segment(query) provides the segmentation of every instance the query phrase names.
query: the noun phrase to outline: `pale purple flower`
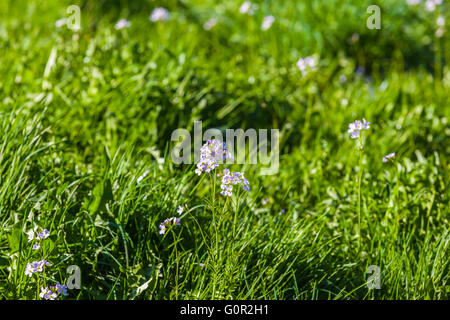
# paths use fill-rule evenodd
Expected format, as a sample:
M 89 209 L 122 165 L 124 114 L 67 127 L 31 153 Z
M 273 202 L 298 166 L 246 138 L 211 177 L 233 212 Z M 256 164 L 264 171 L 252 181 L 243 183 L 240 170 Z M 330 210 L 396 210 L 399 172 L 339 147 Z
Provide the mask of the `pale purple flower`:
M 44 229 L 43 231 L 39 233 L 38 231 L 36 238 L 37 239 L 42 240 L 48 238 L 48 237 L 50 234 L 50 232 L 48 230 Z
M 159 234 L 165 234 L 167 228 L 171 226 L 178 225 L 180 225 L 180 219 L 175 217 L 172 217 L 165 220 L 161 223 L 159 227 L 160 229 Z
M 217 19 L 213 18 L 209 19 L 208 21 L 204 23 L 203 28 L 208 31 L 209 30 L 213 28 L 217 23 Z
M 34 244 L 32 248 L 33 250 L 37 250 L 40 249 L 41 246 L 40 243 L 36 243 L 38 244 Z
M 164 21 L 168 20 L 170 15 L 168 10 L 164 8 L 160 7 L 154 9 L 150 17 L 150 20 L 154 22 L 160 21 Z
M 206 265 L 203 263 L 198 264 L 201 266 L 199 267 L 204 267 Z
M 25 269 L 25 275 L 29 276 L 30 278 L 34 272 L 34 269 L 31 263 L 27 263 L 27 265 Z
M 206 144 L 201 147 L 200 152 L 200 160 L 197 164 L 197 169 L 196 167 L 195 173 L 199 175 L 203 172 L 209 172 L 213 170 L 218 167 L 221 162 L 228 158 L 232 159 L 232 155 L 227 151 L 225 142 L 221 142 L 218 140 L 212 139 L 214 140 L 208 140 Z
M 435 10 L 436 5 L 434 1 L 432 0 L 427 0 L 425 4 L 426 10 L 431 12 Z
M 177 208 L 177 212 L 180 216 L 182 214 L 187 207 L 186 203 L 185 205 L 181 205 Z
M 349 124 L 348 129 L 348 133 L 350 133 L 352 139 L 355 139 L 360 137 L 360 134 L 361 130 L 368 130 L 370 127 L 370 122 L 367 122 L 364 118 L 362 122 L 359 120 L 355 120 L 355 122 Z
M 242 185 L 242 186 L 245 191 L 249 191 L 250 189 L 248 180 L 245 178 L 243 173 L 239 172 L 231 172 L 227 169 L 224 169 L 222 178 L 221 183 L 221 194 L 227 196 L 232 196 L 233 185 L 239 184 Z
M 240 6 L 239 11 L 242 15 L 243 14 L 253 15 L 255 10 L 257 9 L 257 5 L 249 1 L 246 1 Z
M 63 285 L 58 282 L 56 285 L 56 289 L 58 293 L 63 295 L 66 296 L 68 295 L 67 290 L 67 286 Z
M 125 19 L 122 19 L 118 21 L 115 25 L 115 29 L 118 30 L 119 30 L 130 27 L 131 26 L 131 22 Z
M 62 18 L 60 19 L 55 22 L 55 26 L 58 28 L 60 28 L 65 25 L 67 21 L 66 20 L 65 18 Z
M 261 28 L 263 31 L 267 30 L 271 27 L 275 20 L 274 16 L 270 15 L 265 17 L 264 16 L 263 22 Z
M 307 57 L 299 59 L 296 64 L 300 71 L 301 71 L 302 75 L 305 75 L 308 71 L 317 69 L 316 68 L 316 62 L 314 58 L 310 56 Z
M 47 287 L 41 287 L 41 291 L 39 295 L 42 298 L 46 300 L 55 300 L 57 297 L 58 296 L 56 292 L 52 291 L 52 289 Z
M 391 153 L 383 157 L 382 162 L 385 163 L 390 159 L 394 158 L 396 155 L 395 153 Z
M 25 271 L 25 275 L 31 277 L 33 273 L 37 272 L 41 272 L 43 271 L 43 267 L 50 264 L 49 262 L 45 260 L 40 260 L 42 261 L 34 261 L 31 263 L 27 263 L 27 265 Z
M 441 27 L 443 27 L 445 24 L 445 18 L 443 16 L 439 16 L 437 19 L 436 24 Z

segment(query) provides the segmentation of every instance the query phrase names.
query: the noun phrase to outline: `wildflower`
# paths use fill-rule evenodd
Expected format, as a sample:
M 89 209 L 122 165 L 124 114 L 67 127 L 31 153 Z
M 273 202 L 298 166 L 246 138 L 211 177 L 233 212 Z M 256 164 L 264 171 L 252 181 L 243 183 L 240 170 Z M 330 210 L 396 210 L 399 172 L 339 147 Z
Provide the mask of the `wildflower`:
M 36 238 L 36 239 L 41 240 L 48 238 L 48 237 L 50 234 L 48 230 L 44 229 L 43 231 L 39 233 L 38 231 Z
M 175 217 L 171 217 L 162 222 L 159 227 L 160 229 L 159 234 L 165 234 L 166 230 L 168 227 L 176 225 L 180 225 L 180 219 Z
M 33 270 L 34 270 L 32 265 L 30 264 L 32 263 L 27 263 L 27 265 L 25 271 L 25 275 L 29 276 L 30 278 L 34 272 Z
M 28 242 L 29 242 L 33 240 L 34 240 L 34 232 L 35 231 L 31 230 L 26 233 L 28 236 Z
M 304 75 L 310 70 L 315 70 L 316 68 L 316 63 L 315 59 L 309 56 L 308 57 L 299 59 L 296 64 L 299 69 L 302 73 L 302 75 Z
M 127 28 L 131 26 L 131 22 L 125 19 L 123 19 L 119 20 L 115 25 L 115 29 L 117 30 L 120 30 L 124 28 Z
M 213 28 L 217 23 L 217 19 L 213 18 L 210 19 L 206 22 L 204 23 L 203 27 L 205 30 L 209 30 Z
M 165 21 L 169 19 L 169 15 L 170 15 L 168 10 L 164 8 L 160 7 L 154 9 L 150 17 L 150 20 L 154 22 L 161 21 Z
M 32 250 L 37 250 L 41 247 L 40 243 L 36 243 L 38 244 L 34 244 L 32 248 L 34 249 Z
M 185 205 L 182 206 L 181 204 L 177 209 L 177 213 L 180 215 L 182 214 L 187 207 L 186 203 Z
M 354 122 L 349 124 L 348 129 L 348 133 L 351 133 L 351 137 L 352 139 L 359 138 L 360 136 L 360 131 L 362 130 L 366 130 L 370 128 L 370 122 L 367 122 L 364 118 L 363 121 L 357 120 Z
M 261 205 L 266 205 L 269 201 L 269 199 L 268 198 L 264 198 L 265 199 L 262 199 L 261 203 L 263 204 Z
M 382 161 L 384 162 L 382 163 L 385 163 L 390 159 L 395 157 L 396 155 L 395 153 L 391 153 L 383 157 Z
M 239 10 L 240 13 L 243 14 L 253 15 L 255 10 L 257 9 L 257 5 L 249 1 L 245 1 L 241 6 Z
M 353 33 L 355 34 L 352 34 L 350 41 L 351 43 L 355 43 L 359 41 L 360 35 L 357 33 Z
M 203 263 L 198 264 L 201 266 L 199 267 L 203 267 L 202 268 L 206 265 Z
M 139 178 L 138 176 L 137 183 L 139 183 L 148 175 L 150 171 L 148 170 L 146 170 Z
M 41 293 L 38 295 L 42 298 L 48 300 L 55 300 L 57 297 L 57 293 L 53 291 L 52 290 L 51 288 L 47 287 L 41 287 Z
M 60 28 L 65 25 L 67 21 L 66 20 L 65 18 L 62 18 L 60 19 L 55 22 L 55 26 L 58 28 Z
M 203 172 L 209 172 L 219 166 L 219 162 L 220 162 L 228 158 L 232 158 L 231 154 L 226 150 L 226 143 L 214 139 L 212 140 L 208 140 L 206 144 L 202 146 L 200 150 L 201 154 L 200 156 L 200 160 L 197 164 L 197 169 L 194 171 L 199 175 Z
M 221 183 L 221 194 L 227 196 L 232 196 L 232 193 L 233 185 L 240 184 L 241 184 L 243 188 L 246 192 L 250 190 L 248 180 L 245 178 L 243 173 L 237 172 L 231 172 L 227 169 L 224 169 L 222 178 Z
M 418 5 L 420 2 L 420 0 L 407 0 L 407 4 L 410 5 Z
M 262 24 L 261 29 L 265 31 L 266 30 L 268 30 L 272 25 L 275 20 L 274 16 L 270 15 L 265 17 Z
M 443 16 L 439 16 L 437 19 L 436 24 L 441 27 L 443 27 L 445 24 L 445 18 Z
M 427 0 L 425 4 L 426 10 L 431 12 L 435 10 L 436 4 L 433 0 Z
M 63 295 L 66 296 L 68 295 L 67 290 L 67 286 L 63 285 L 62 285 L 58 282 L 56 285 L 56 289 L 58 293 Z
M 363 76 L 365 73 L 365 68 L 361 66 L 358 66 L 355 71 L 356 75 L 359 76 Z
M 438 38 L 442 37 L 444 33 L 444 28 L 441 28 L 441 27 L 437 29 L 435 33 L 435 36 Z
M 42 261 L 35 261 L 31 263 L 27 263 L 27 265 L 25 271 L 25 275 L 31 277 L 33 273 L 37 272 L 41 272 L 43 271 L 43 267 L 50 264 L 49 262 L 45 260 L 40 260 Z

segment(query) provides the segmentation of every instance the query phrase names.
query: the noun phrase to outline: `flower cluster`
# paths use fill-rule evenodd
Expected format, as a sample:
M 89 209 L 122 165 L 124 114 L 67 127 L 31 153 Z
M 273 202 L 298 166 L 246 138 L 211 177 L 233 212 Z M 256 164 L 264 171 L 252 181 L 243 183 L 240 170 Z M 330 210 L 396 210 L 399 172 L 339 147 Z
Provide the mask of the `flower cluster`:
M 187 205 L 185 204 L 186 205 L 182 205 L 178 206 L 177 211 L 178 214 L 181 215 L 183 213 L 186 208 L 187 210 Z
M 362 130 L 366 130 L 370 128 L 370 122 L 367 122 L 364 118 L 363 121 L 357 120 L 354 122 L 349 124 L 348 129 L 348 133 L 350 133 L 352 139 L 355 139 L 360 137 L 360 133 Z
M 194 172 L 199 175 L 203 172 L 209 172 L 219 166 L 219 163 L 224 160 L 232 157 L 230 153 L 227 152 L 226 147 L 226 143 L 214 139 L 212 140 L 208 140 L 206 144 L 202 146 L 200 150 L 201 154 L 200 156 L 200 160 L 197 164 L 197 168 Z
M 172 217 L 165 220 L 161 223 L 159 227 L 160 229 L 159 234 L 165 234 L 167 228 L 171 226 L 178 225 L 180 225 L 180 219 L 175 217 Z
M 161 21 L 165 21 L 169 19 L 169 15 L 170 15 L 168 10 L 164 8 L 160 7 L 154 9 L 150 17 L 150 20 L 154 22 Z
M 27 263 L 27 265 L 25 271 L 25 275 L 32 277 L 33 273 L 40 272 L 42 272 L 44 268 L 44 266 L 47 266 L 51 264 L 49 262 L 45 260 L 40 260 L 42 261 L 35 261 L 31 263 Z
M 382 162 L 385 163 L 388 161 L 389 161 L 389 159 L 393 158 L 397 155 L 395 153 L 391 153 L 383 157 Z
M 130 27 L 131 26 L 131 22 L 125 19 L 122 19 L 120 20 L 116 23 L 115 28 L 117 30 L 119 30 Z
M 445 18 L 443 16 L 439 16 L 436 21 L 436 23 L 438 27 L 435 33 L 435 36 L 438 38 L 442 37 L 445 31 Z
M 35 240 L 40 241 L 37 243 L 33 244 L 33 250 L 37 250 L 40 249 L 41 245 L 41 240 L 45 240 L 50 234 L 48 230 L 44 229 L 40 232 L 36 232 L 36 235 L 35 232 L 32 230 L 31 229 L 28 233 L 27 231 L 28 238 L 28 242 Z
M 442 4 L 442 0 L 426 0 L 425 5 L 426 10 L 432 12 L 436 9 L 436 6 L 438 6 Z
M 265 31 L 266 30 L 267 30 L 271 27 L 275 20 L 274 16 L 270 15 L 265 17 L 262 24 L 261 29 Z
M 64 285 L 59 284 L 61 283 L 57 283 L 56 286 L 45 287 L 41 287 L 41 291 L 39 295 L 42 298 L 48 300 L 54 300 L 59 296 L 57 295 L 62 295 L 67 296 L 67 287 Z
M 217 23 L 217 19 L 213 18 L 209 19 L 208 21 L 204 23 L 203 28 L 208 31 L 209 30 L 213 28 Z
M 303 76 L 309 71 L 311 70 L 315 70 L 316 68 L 316 62 L 314 58 L 310 56 L 307 57 L 299 59 L 296 64 Z
M 227 196 L 232 196 L 233 185 L 239 184 L 242 185 L 242 186 L 245 191 L 249 191 L 250 189 L 248 180 L 245 178 L 243 173 L 239 172 L 230 172 L 230 170 L 224 168 L 221 183 L 221 194 Z
M 256 10 L 257 10 L 258 6 L 257 4 L 253 4 L 253 3 L 249 1 L 244 1 L 246 2 L 243 2 L 239 9 L 239 11 L 242 15 L 243 14 L 253 15 Z

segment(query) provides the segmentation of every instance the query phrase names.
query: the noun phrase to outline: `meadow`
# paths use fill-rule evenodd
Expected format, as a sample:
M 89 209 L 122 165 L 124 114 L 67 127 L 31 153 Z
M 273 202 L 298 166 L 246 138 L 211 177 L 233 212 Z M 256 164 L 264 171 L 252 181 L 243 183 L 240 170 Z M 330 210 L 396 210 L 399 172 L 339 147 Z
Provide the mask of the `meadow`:
M 215 1 L 207 0 L 130 1 L 120 0 L 1 0 L 0 9 L 0 299 L 435 299 L 444 300 L 450 297 L 449 271 L 450 47 L 450 2 L 436 0 L 318 1 L 298 0 L 280 1 L 254 0 L 247 8 L 242 0 Z M 215 164 L 196 173 L 197 164 L 176 164 L 171 161 L 171 133 L 180 127 L 192 132 L 196 121 L 202 121 L 204 129 L 279 129 L 279 168 L 274 175 L 260 175 L 262 164 Z M 367 28 L 367 7 L 374 4 L 381 8 L 381 29 Z M 80 28 L 71 28 L 73 11 L 66 11 L 73 4 L 80 8 Z M 378 272 L 379 285 L 374 288 L 367 280 Z M 211 146 L 222 152 L 215 142 L 204 148 L 210 158 Z

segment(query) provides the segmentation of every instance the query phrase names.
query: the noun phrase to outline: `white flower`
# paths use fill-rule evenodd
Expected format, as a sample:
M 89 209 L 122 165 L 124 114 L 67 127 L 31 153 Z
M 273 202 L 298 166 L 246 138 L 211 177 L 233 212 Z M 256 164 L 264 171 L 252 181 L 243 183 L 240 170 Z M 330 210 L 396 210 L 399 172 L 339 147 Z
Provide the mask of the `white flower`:
M 204 23 L 203 27 L 205 30 L 209 30 L 213 28 L 217 23 L 217 19 L 213 18 L 210 19 L 206 22 Z
M 296 64 L 299 69 L 302 73 L 302 75 L 304 75 L 310 70 L 315 70 L 316 68 L 316 62 L 314 58 L 309 56 L 308 57 L 299 59 Z
M 34 232 L 35 231 L 31 230 L 26 233 L 28 236 L 28 242 L 29 242 L 33 240 L 34 240 Z
M 159 21 L 164 21 L 168 20 L 170 15 L 168 10 L 164 8 L 160 7 L 154 9 L 150 17 L 150 20 L 154 22 Z
M 443 27 L 445 24 L 445 18 L 442 16 L 440 16 L 438 17 L 436 22 L 438 26 Z
M 120 30 L 124 28 L 127 28 L 131 26 L 131 22 L 125 19 L 122 19 L 120 20 L 116 23 L 115 28 L 116 30 Z
M 148 170 L 146 170 L 139 178 L 138 176 L 137 182 L 138 184 L 148 175 L 150 171 Z
M 258 6 L 249 1 L 245 1 L 241 6 L 239 10 L 240 13 L 243 14 L 253 15 L 255 10 L 256 10 Z
M 275 18 L 271 15 L 264 17 L 264 19 L 262 25 L 262 30 L 268 30 L 272 25 L 275 20 Z
M 441 27 L 437 29 L 435 33 L 435 36 L 438 38 L 442 37 L 444 33 L 444 28 Z
M 391 153 L 383 157 L 382 162 L 384 162 L 384 163 L 388 161 L 390 159 L 395 157 L 396 155 L 395 153 Z
M 186 203 L 185 205 L 181 205 L 177 208 L 177 212 L 180 216 L 182 214 L 187 207 Z
M 62 18 L 60 19 L 55 22 L 55 26 L 58 28 L 60 28 L 65 25 L 67 21 L 66 20 L 65 18 Z
M 348 129 L 348 133 L 350 133 L 352 139 L 355 139 L 360 137 L 360 134 L 361 130 L 366 130 L 370 128 L 370 122 L 367 122 L 364 118 L 362 122 L 359 120 L 355 120 L 355 122 L 349 124 Z
M 434 1 L 432 0 L 427 0 L 425 4 L 426 10 L 431 12 L 435 10 L 436 5 Z
M 418 5 L 420 2 L 420 0 L 407 0 L 407 4 L 410 5 Z

